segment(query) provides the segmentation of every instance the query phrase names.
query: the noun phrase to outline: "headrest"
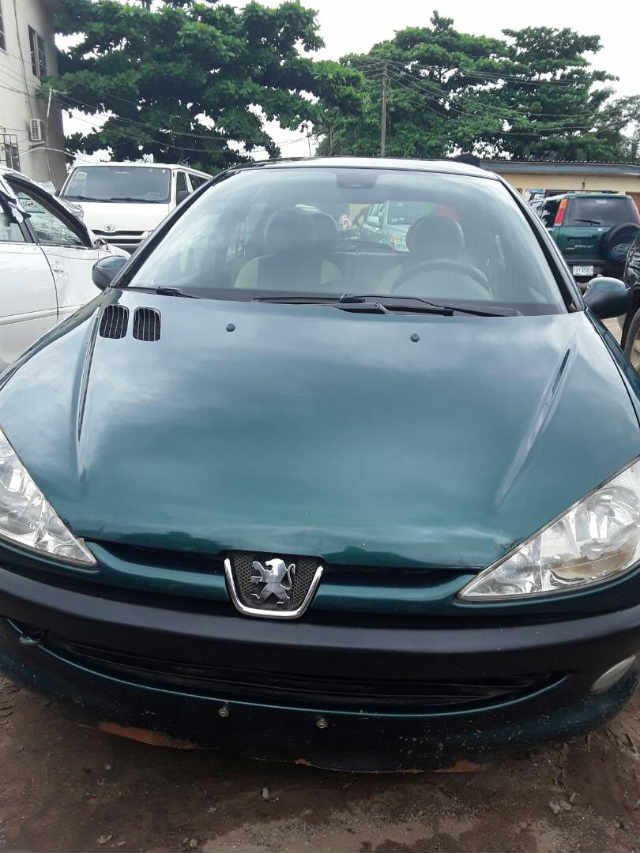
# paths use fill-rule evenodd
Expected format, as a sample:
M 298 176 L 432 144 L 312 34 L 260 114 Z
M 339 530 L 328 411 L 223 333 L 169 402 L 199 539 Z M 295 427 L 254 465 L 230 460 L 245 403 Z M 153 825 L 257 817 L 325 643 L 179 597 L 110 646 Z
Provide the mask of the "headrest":
M 338 232 L 336 223 L 330 215 L 325 213 L 317 212 L 310 214 L 312 225 L 312 235 L 314 244 L 325 247 L 332 244 L 336 241 Z
M 265 251 L 271 254 L 294 251 L 299 248 L 310 245 L 313 241 L 313 232 L 311 216 L 293 208 L 275 211 L 268 221 L 265 228 Z
M 412 224 L 406 235 L 406 245 L 411 254 L 424 259 L 437 259 L 442 258 L 455 259 L 459 258 L 465 248 L 464 233 L 460 225 L 451 218 L 441 215 L 423 216 Z

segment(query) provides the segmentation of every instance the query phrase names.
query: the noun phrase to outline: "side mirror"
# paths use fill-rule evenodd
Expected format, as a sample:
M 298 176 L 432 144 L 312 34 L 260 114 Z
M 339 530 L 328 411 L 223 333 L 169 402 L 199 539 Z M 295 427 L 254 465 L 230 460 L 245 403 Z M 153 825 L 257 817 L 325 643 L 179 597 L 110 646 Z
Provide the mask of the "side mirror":
M 176 190 L 176 205 L 180 204 L 183 201 L 190 195 L 189 191 L 186 189 Z
M 92 268 L 92 279 L 95 286 L 102 290 L 110 287 L 113 280 L 124 265 L 129 260 L 126 257 L 119 256 L 104 257 L 97 261 Z
M 584 293 L 584 302 L 598 319 L 606 319 L 620 316 L 626 314 L 630 305 L 631 293 L 624 283 L 618 279 L 607 277 L 596 277 L 589 282 Z

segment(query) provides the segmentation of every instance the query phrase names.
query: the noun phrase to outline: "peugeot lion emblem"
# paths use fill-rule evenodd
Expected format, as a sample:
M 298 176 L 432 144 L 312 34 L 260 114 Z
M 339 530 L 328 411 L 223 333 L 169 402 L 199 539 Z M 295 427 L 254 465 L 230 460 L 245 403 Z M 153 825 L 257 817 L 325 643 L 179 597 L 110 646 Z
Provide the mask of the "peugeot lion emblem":
M 252 568 L 256 574 L 251 576 L 251 583 L 262 587 L 260 591 L 251 593 L 252 597 L 264 603 L 271 596 L 276 597 L 278 605 L 282 605 L 290 600 L 290 594 L 293 584 L 293 578 L 296 569 L 295 562 L 288 565 L 280 558 L 273 558 L 264 564 L 256 560 L 252 561 Z
M 224 562 L 226 581 L 230 599 L 237 610 L 244 615 L 271 618 L 295 619 L 300 617 L 310 605 L 322 577 L 323 569 L 318 558 L 310 557 L 295 557 L 287 555 L 275 555 L 271 553 L 231 552 Z

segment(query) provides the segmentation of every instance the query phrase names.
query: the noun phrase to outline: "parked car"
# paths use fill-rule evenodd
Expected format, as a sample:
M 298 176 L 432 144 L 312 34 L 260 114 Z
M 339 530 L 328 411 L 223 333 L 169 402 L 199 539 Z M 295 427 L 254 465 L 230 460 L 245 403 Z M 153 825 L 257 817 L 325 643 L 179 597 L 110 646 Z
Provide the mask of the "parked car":
M 622 333 L 621 342 L 628 359 L 636 371 L 640 374 L 640 231 L 628 250 L 623 277 L 624 281 L 631 291 L 631 297 L 629 310 L 625 317 L 621 318 Z
M 373 242 L 380 242 L 400 251 L 407 251 L 406 236 L 412 224 L 421 217 L 428 213 L 431 207 L 428 203 L 408 201 L 385 202 L 369 207 L 363 217 L 359 231 L 366 240 Z
M 0 397 L 0 666 L 8 675 L 63 700 L 107 731 L 154 743 L 215 746 L 237 754 L 357 770 L 408 769 L 477 759 L 497 750 L 588 730 L 619 710 L 634 690 L 640 635 L 640 397 L 622 353 L 597 319 L 625 313 L 630 291 L 618 280 L 597 278 L 582 296 L 541 222 L 501 178 L 463 163 L 336 159 L 243 166 L 223 173 L 181 205 L 117 274 L 121 259 L 97 262 L 93 279 L 105 292 L 44 339 L 3 376 Z M 407 234 L 407 252 L 340 232 L 331 211 L 411 201 L 426 206 Z
M 547 198 L 537 205 L 537 211 L 559 247 L 575 278 L 584 287 L 595 275 L 621 276 L 624 268 L 625 258 L 631 243 L 640 229 L 640 215 L 632 197 L 623 194 L 590 192 L 572 192 Z
M 21 173 L 0 166 L 0 372 L 40 336 L 99 293 L 91 279 L 91 270 L 98 258 L 127 254 L 100 244 L 81 221 L 52 195 Z
M 99 238 L 132 253 L 161 221 L 192 192 L 210 179 L 210 175 L 180 165 L 108 162 L 103 164 L 77 165 L 70 173 L 59 194 L 63 201 L 79 205 L 84 213 L 84 220 Z

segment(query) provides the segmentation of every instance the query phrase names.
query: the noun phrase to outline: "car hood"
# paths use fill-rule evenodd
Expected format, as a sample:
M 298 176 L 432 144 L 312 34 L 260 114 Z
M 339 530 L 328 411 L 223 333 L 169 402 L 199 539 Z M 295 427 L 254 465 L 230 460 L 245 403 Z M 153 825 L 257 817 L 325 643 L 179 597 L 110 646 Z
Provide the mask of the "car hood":
M 143 203 L 107 203 L 73 202 L 80 206 L 84 213 L 84 222 L 92 231 L 146 231 L 154 229 L 167 215 L 169 211 L 169 204 Z
M 239 549 L 313 555 L 338 563 L 480 568 L 486 566 L 640 453 L 638 422 L 628 392 L 609 350 L 585 313 L 501 318 L 355 314 L 320 305 L 290 305 L 186 299 L 134 292 L 107 291 L 58 330 L 13 373 L 0 392 L 0 424 L 41 489 L 75 533 L 89 540 L 212 552 Z M 105 339 L 97 333 L 101 308 L 117 299 L 130 310 L 129 330 L 122 339 Z M 141 305 L 161 311 L 161 339 L 150 343 L 132 338 L 132 312 Z

